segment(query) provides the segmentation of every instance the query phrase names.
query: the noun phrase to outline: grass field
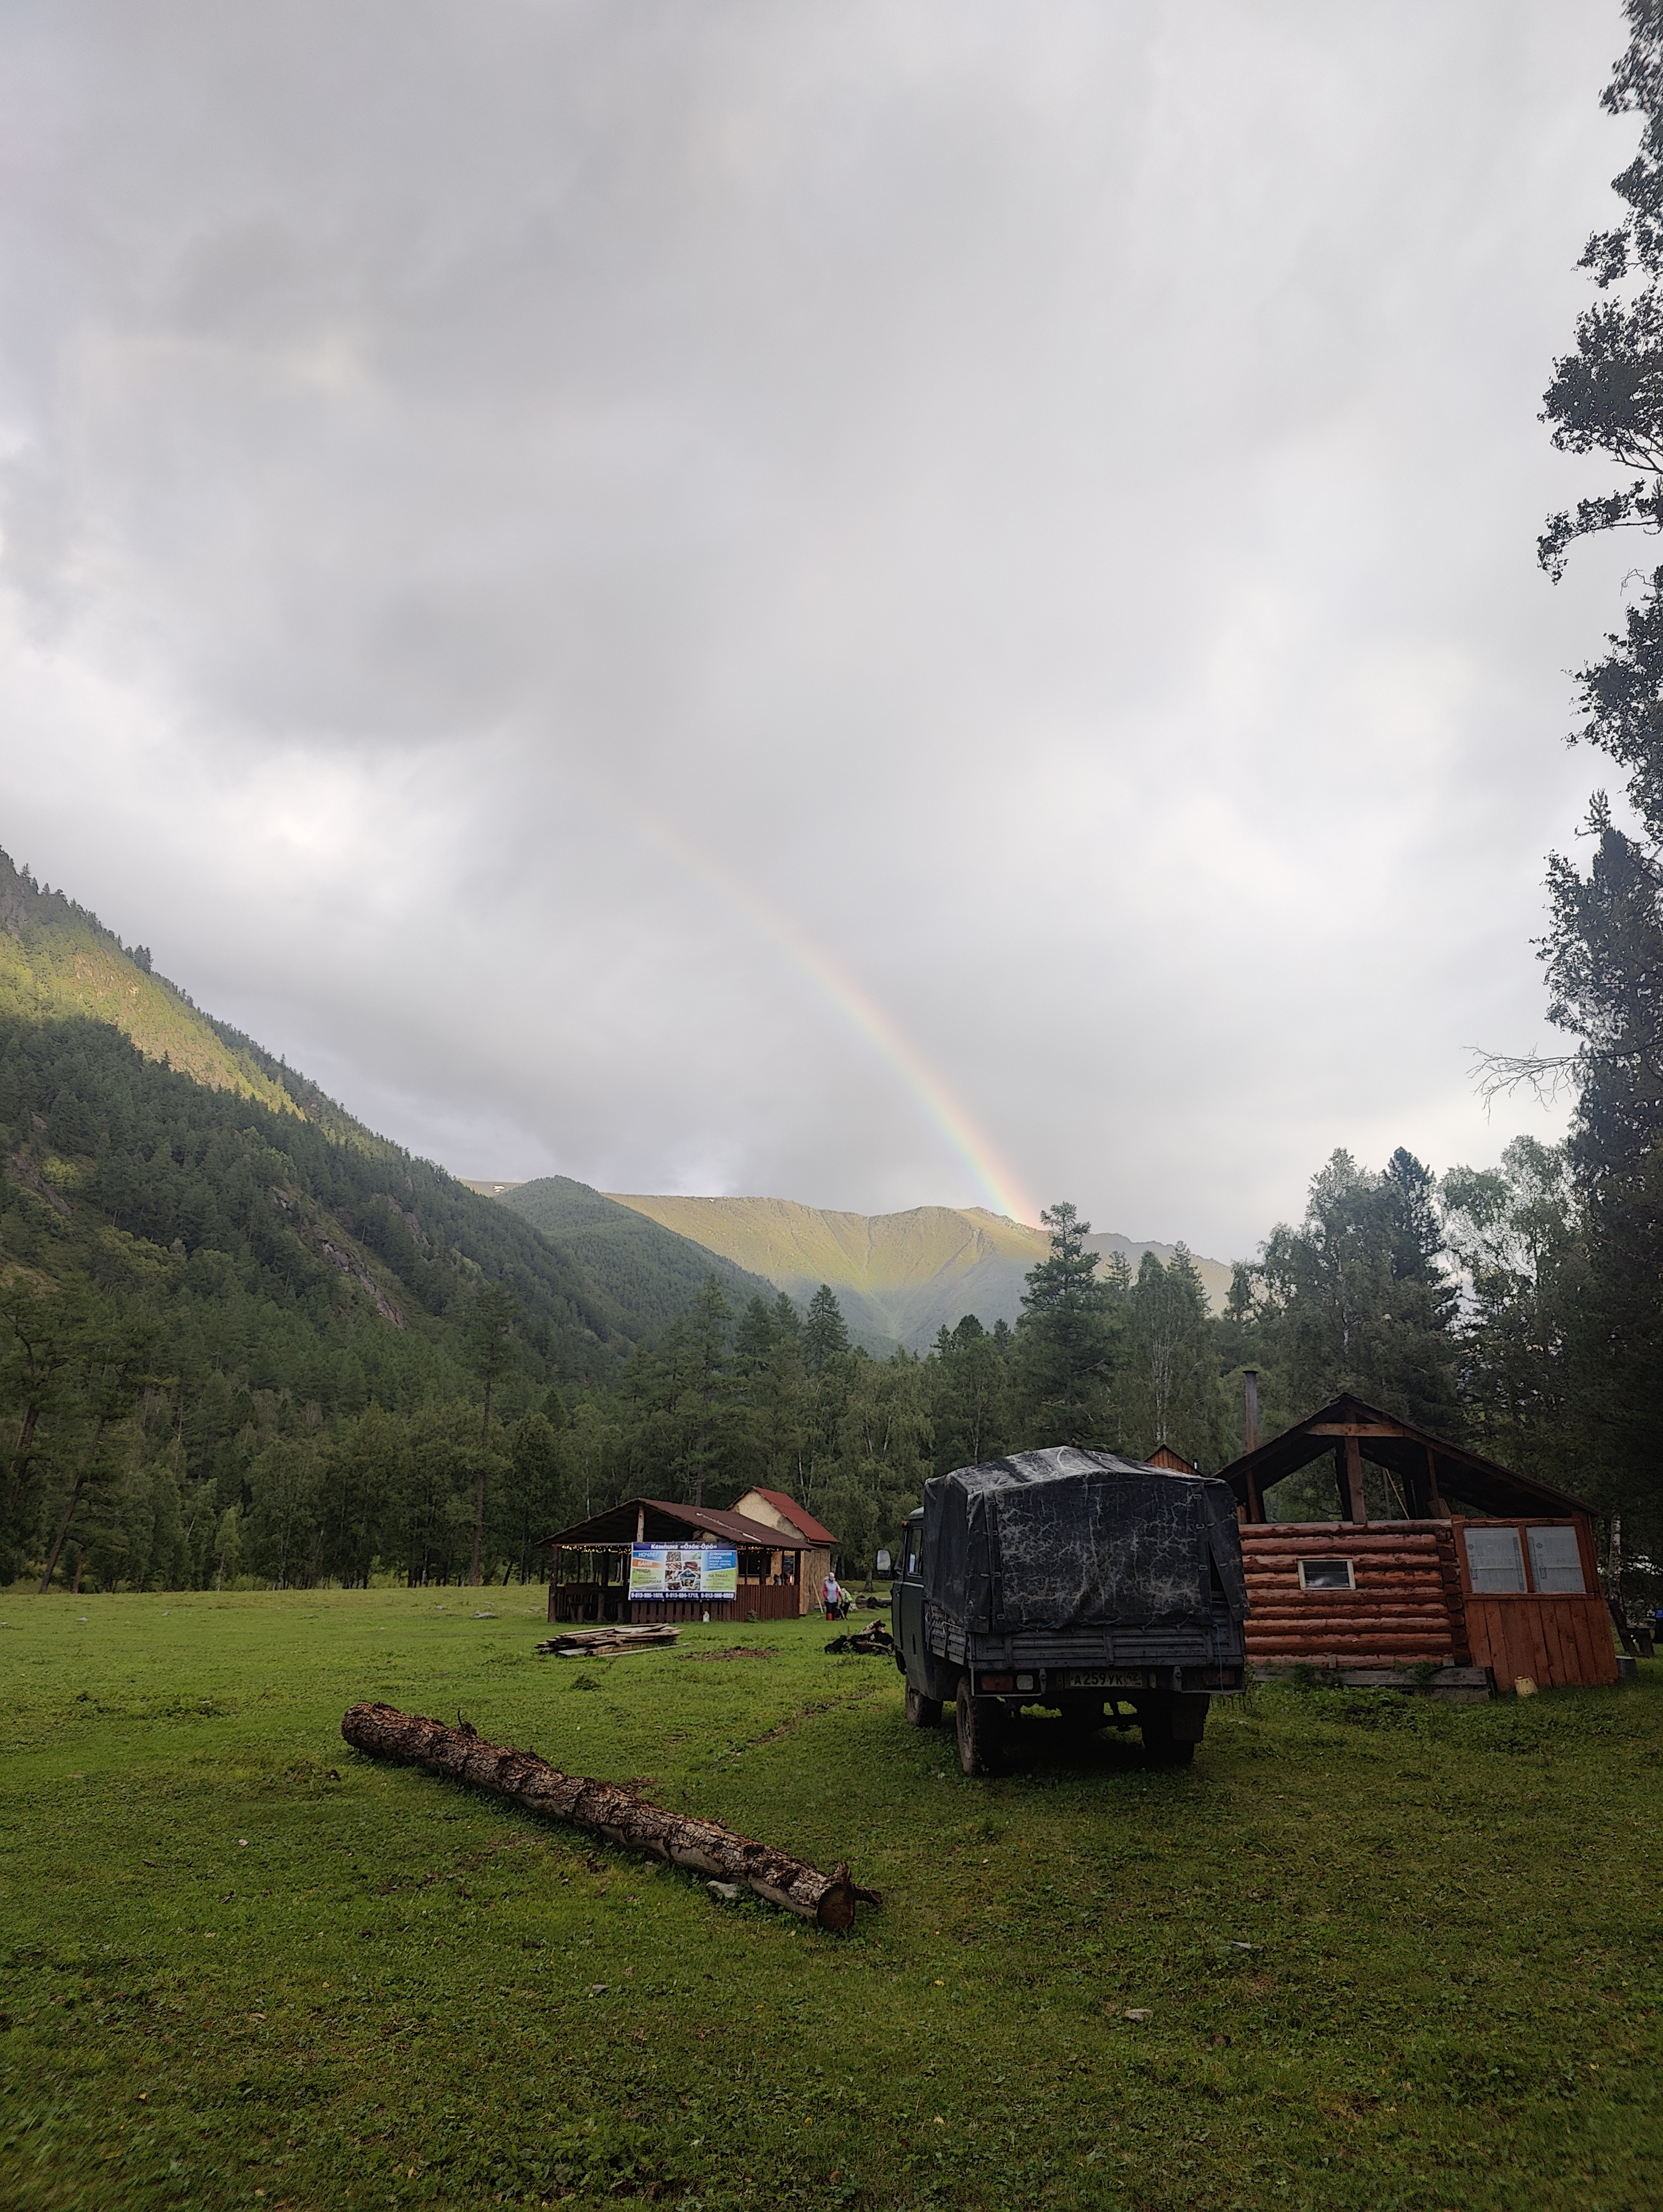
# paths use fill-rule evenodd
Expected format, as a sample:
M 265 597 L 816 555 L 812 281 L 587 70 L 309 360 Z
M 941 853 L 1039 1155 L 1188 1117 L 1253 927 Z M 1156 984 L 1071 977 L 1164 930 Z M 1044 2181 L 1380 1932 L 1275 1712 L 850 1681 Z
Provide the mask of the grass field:
M 761 1624 L 739 1632 L 772 1657 L 713 1661 L 735 1632 L 692 1628 L 677 1651 L 601 1663 L 536 1659 L 537 1594 L 448 1591 L 0 1599 L 5 1756 L 0 1765 L 0 1878 L 4 1883 L 0 2204 L 12 2208 L 476 2206 L 560 2202 L 577 2207 L 1144 2208 L 1658 2208 L 1663 2202 L 1657 1852 L 1663 1805 L 1663 1682 L 1458 1709 L 1363 1693 L 1267 1692 L 1216 1714 L 1193 1770 L 1144 1771 L 1133 1737 L 1068 1758 L 1036 1720 L 1024 1770 L 989 1783 L 959 1775 L 948 1733 L 907 1730 L 889 1662 L 825 1655 L 823 1623 Z M 719 1905 L 695 1877 L 633 1862 L 416 1771 L 376 1768 L 340 1742 L 342 1711 L 366 1696 L 440 1716 L 768 1838 L 882 1889 L 885 1905 L 839 1940 L 756 1903 Z

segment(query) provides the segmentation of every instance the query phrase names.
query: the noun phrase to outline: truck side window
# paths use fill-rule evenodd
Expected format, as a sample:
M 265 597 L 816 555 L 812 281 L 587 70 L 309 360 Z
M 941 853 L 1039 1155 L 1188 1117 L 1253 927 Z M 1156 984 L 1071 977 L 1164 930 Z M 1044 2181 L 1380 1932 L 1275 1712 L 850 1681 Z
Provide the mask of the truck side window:
M 920 1573 L 920 1530 L 909 1528 L 907 1537 L 905 1570 L 906 1579 L 917 1579 Z

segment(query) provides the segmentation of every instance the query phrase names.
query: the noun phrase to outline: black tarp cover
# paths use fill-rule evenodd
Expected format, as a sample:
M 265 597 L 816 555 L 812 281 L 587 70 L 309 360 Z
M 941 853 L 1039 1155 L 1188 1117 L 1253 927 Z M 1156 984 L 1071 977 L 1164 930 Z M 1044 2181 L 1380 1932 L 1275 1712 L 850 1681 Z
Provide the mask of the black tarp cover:
M 1248 1610 L 1234 1495 L 1220 1480 L 1174 1474 L 1108 1454 L 1064 1446 L 1023 1453 L 933 1477 L 924 1486 L 923 1568 L 926 1598 L 974 1633 L 1013 1633 L 1024 1627 L 1065 1629 L 1090 1625 L 1204 1623 L 1211 1619 L 1215 1575 L 1235 1621 L 1245 1620 Z

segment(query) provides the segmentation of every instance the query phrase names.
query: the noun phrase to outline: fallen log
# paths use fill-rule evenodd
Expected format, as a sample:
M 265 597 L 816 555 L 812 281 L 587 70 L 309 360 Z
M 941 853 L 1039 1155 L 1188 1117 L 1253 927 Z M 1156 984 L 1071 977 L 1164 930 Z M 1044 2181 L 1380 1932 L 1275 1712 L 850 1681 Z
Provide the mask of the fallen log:
M 532 1753 L 487 1743 L 466 1723 L 457 1729 L 375 1702 L 350 1707 L 341 1723 L 344 1740 L 371 1756 L 415 1765 L 509 1799 L 537 1814 L 567 1822 L 620 1847 L 746 1887 L 761 1898 L 838 1933 L 853 1925 L 857 1902 L 880 1904 L 877 1893 L 853 1884 L 845 1863 L 827 1875 L 805 1863 L 711 1822 L 682 1816 L 646 1803 L 628 1790 L 601 1780 L 566 1775 Z

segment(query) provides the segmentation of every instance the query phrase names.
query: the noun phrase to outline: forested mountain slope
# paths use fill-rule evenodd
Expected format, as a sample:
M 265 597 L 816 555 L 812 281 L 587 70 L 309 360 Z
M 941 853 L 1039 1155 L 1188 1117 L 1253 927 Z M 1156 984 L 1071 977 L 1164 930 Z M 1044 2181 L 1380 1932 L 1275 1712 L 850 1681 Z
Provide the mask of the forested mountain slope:
M 551 1176 L 519 1184 L 496 1186 L 499 1204 L 555 1240 L 640 1329 L 655 1336 L 686 1311 L 706 1282 L 713 1277 L 736 1312 L 756 1296 L 770 1294 L 772 1283 L 637 1211 L 568 1177 Z
M 79 1017 L 110 1025 L 126 1036 L 149 1060 L 165 1060 L 203 1085 L 254 1099 L 281 1111 L 293 1109 L 282 1086 L 243 1039 L 210 1022 L 177 987 L 152 973 L 148 949 L 125 947 L 97 918 L 58 891 L 39 886 L 0 850 L 0 1012 L 31 1022 Z
M 852 1331 L 920 1350 L 968 1313 L 987 1328 L 1017 1320 L 1028 1273 L 1051 1249 L 1046 1232 L 980 1208 L 921 1207 L 878 1217 L 824 1210 L 777 1199 L 687 1197 L 612 1194 L 618 1201 L 804 1302 L 822 1281 L 835 1290 Z M 1109 1234 L 1092 1235 L 1087 1243 L 1100 1254 L 1122 1253 L 1134 1269 L 1145 1250 L 1168 1262 L 1175 1249 Z M 1217 1261 L 1194 1262 L 1215 1310 L 1229 1291 L 1230 1269 Z
M 614 1382 L 632 1346 L 653 1332 L 696 1291 L 690 1257 L 665 1284 L 649 1266 L 613 1271 L 616 1295 L 555 1237 L 374 1133 L 249 1039 L 209 1018 L 84 909 L 0 858 L 0 1409 L 13 1433 L 0 1500 L 0 1578 L 41 1561 L 68 1512 L 100 1579 L 197 1579 L 229 1512 L 264 1522 L 268 1572 L 361 1572 L 363 1549 L 452 1572 L 481 1433 L 482 1376 L 495 1361 L 495 1411 L 509 1422 L 535 1407 L 561 1420 L 559 1399 Z M 329 1533 L 300 1494 L 368 1407 L 405 1422 L 398 1475 L 378 1474 L 373 1513 Z M 507 1352 L 481 1362 L 481 1312 L 497 1311 Z M 307 1559 L 290 1559 L 288 1533 L 305 1524 Z

